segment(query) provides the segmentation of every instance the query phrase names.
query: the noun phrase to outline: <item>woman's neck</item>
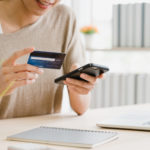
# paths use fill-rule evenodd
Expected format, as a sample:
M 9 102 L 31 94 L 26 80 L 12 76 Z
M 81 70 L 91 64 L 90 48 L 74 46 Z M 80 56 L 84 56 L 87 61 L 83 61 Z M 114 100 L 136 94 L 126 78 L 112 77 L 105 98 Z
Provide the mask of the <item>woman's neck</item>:
M 12 33 L 17 31 L 26 26 L 30 24 L 32 24 L 38 20 L 39 16 L 36 16 L 30 13 L 24 6 L 21 0 L 20 1 L 16 0 L 12 0 L 8 1 L 0 2 L 0 22 L 4 33 Z

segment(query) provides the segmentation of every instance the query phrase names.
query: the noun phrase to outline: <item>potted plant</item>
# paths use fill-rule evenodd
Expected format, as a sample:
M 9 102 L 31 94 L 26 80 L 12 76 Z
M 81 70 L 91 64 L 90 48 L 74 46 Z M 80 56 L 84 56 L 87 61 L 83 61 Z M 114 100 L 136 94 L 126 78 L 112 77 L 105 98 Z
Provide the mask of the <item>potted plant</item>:
M 98 33 L 98 29 L 96 27 L 92 26 L 85 26 L 83 27 L 82 27 L 80 31 L 84 36 L 86 48 L 91 48 L 92 46 L 93 38 L 96 33 Z

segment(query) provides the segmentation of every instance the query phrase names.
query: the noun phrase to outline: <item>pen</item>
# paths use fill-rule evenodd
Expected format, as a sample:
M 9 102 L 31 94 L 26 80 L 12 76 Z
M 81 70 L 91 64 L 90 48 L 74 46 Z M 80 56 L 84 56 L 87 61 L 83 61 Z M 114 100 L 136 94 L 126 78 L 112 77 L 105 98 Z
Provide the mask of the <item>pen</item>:
M 0 93 L 0 98 L 4 96 L 14 84 L 15 82 L 16 81 L 12 81 L 2 93 Z M 2 63 L 3 62 L 0 62 L 0 66 Z

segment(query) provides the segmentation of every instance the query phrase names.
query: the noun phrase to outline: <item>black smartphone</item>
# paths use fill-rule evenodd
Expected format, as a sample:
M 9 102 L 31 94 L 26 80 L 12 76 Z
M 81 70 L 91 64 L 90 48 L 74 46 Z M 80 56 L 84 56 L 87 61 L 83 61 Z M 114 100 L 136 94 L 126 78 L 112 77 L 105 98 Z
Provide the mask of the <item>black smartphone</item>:
M 69 72 L 69 73 L 55 79 L 55 83 L 63 84 L 63 81 L 67 79 L 65 78 L 71 78 L 84 81 L 89 82 L 85 80 L 81 78 L 80 79 L 80 74 L 84 73 L 92 76 L 96 77 L 110 70 L 109 69 L 109 68 L 105 66 L 100 65 L 92 63 L 88 63 L 90 64 L 87 64 L 71 72 Z

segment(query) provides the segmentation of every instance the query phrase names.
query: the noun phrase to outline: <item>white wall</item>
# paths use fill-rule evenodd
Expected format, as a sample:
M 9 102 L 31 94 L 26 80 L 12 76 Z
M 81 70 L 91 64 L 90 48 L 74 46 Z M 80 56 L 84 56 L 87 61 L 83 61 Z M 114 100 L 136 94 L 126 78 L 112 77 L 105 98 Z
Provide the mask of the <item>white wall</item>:
M 74 11 L 77 17 L 79 24 L 79 26 L 83 26 L 89 24 L 91 24 L 92 16 L 91 12 L 92 0 L 63 0 L 62 2 L 67 5 L 73 8 Z

